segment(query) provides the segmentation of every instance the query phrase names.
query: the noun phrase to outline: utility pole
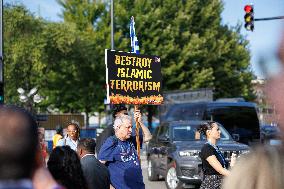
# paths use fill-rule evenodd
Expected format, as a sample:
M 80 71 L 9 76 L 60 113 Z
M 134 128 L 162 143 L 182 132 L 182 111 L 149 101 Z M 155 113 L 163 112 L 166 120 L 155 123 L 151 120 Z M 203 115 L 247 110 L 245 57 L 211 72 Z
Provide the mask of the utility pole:
M 115 0 L 111 0 L 111 49 L 114 50 L 114 2 L 113 1 Z
M 0 18 L 1 16 L 0 21 L 0 104 L 3 104 L 4 102 L 4 68 L 3 51 L 3 0 L 0 0 Z

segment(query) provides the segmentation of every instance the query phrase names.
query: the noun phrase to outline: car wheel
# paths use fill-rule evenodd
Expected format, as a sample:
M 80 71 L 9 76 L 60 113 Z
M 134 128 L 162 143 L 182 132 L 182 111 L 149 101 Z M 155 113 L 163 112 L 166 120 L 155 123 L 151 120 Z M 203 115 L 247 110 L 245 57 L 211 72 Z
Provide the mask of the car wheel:
M 170 163 L 168 166 L 168 167 L 165 180 L 167 188 L 170 189 L 181 189 L 182 187 L 182 182 L 177 178 L 177 174 L 176 169 L 174 165 L 174 163 Z
M 148 176 L 148 180 L 153 181 L 157 181 L 159 178 L 159 176 L 156 172 L 153 166 L 153 163 L 150 157 L 149 160 L 147 162 L 148 166 L 147 170 Z

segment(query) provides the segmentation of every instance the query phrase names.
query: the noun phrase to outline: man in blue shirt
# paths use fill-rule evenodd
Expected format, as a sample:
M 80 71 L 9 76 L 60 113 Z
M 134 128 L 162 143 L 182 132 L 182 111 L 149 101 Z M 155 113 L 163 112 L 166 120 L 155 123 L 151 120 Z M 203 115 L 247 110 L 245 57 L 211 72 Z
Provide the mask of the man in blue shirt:
M 108 167 L 110 174 L 111 181 L 111 185 L 116 189 L 144 189 L 145 187 L 143 180 L 142 172 L 140 162 L 135 148 L 136 144 L 135 136 L 131 136 L 132 132 L 132 120 L 130 116 L 126 115 L 121 115 L 116 117 L 113 126 L 115 131 L 115 135 L 110 137 L 105 141 L 100 150 L 98 157 L 98 159 Z M 148 142 L 151 138 L 151 134 L 147 127 L 143 124 L 140 111 L 134 112 L 134 118 L 137 119 L 142 129 L 144 137 L 144 142 Z

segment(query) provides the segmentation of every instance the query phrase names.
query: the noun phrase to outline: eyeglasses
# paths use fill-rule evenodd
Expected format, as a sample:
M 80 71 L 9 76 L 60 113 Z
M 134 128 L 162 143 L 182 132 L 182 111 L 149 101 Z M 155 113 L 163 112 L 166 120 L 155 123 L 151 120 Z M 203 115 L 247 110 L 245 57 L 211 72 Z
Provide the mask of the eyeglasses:
M 75 130 L 68 130 L 69 133 L 77 133 L 79 131 Z

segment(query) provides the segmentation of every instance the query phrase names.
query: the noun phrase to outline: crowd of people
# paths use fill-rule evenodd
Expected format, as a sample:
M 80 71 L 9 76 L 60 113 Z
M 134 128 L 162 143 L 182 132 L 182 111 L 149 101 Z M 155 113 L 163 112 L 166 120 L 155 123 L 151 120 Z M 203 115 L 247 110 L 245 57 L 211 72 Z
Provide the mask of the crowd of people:
M 132 135 L 132 117 L 128 115 L 127 109 L 122 106 L 114 110 L 114 121 L 107 134 L 99 139 L 100 145 L 100 149 L 98 155 L 98 160 L 95 154 L 96 150 L 96 140 L 89 138 L 79 138 L 80 134 L 80 127 L 75 123 L 70 123 L 66 126 L 67 134 L 63 137 L 62 128 L 57 128 L 57 133 L 53 139 L 55 144 L 47 162 L 45 164 L 46 152 L 46 147 L 43 142 L 43 136 L 41 132 L 38 132 L 37 124 L 32 115 L 27 111 L 19 107 L 10 105 L 0 105 L 0 112 L 0 189 L 93 189 L 97 188 L 104 189 L 144 189 L 145 185 L 143 179 L 141 167 L 141 163 L 136 150 L 137 146 L 135 136 Z M 200 126 L 199 132 L 205 136 L 207 140 L 202 149 L 200 155 L 204 176 L 200 189 L 261 189 L 270 188 L 277 189 L 284 188 L 284 152 L 282 146 L 272 147 L 259 147 L 255 149 L 248 155 L 237 160 L 235 154 L 232 155 L 231 162 L 227 162 L 218 148 L 217 143 L 221 133 L 217 123 L 209 120 Z M 282 115 L 284 115 L 284 105 L 279 92 L 284 92 L 284 76 L 280 75 L 276 79 L 272 80 L 268 93 L 272 102 L 276 103 L 276 108 L 280 116 L 279 122 L 281 130 L 284 130 L 282 126 L 284 122 Z M 139 124 L 143 133 L 143 141 L 146 142 L 151 139 L 151 134 L 147 127 L 143 124 L 141 117 L 141 113 L 138 111 L 134 113 L 134 118 Z
M 67 135 L 62 137 L 62 129 L 58 129 L 58 132 L 61 136 L 52 151 L 47 162 L 47 167 L 44 160 L 45 156 L 42 149 L 42 133 L 38 132 L 37 124 L 31 114 L 25 110 L 16 106 L 2 105 L 0 108 L 0 126 L 2 129 L 0 133 L 0 177 L 0 189 L 33 189 L 93 189 L 97 188 L 124 189 L 144 189 L 145 185 L 143 179 L 141 167 L 141 163 L 136 150 L 136 140 L 132 133 L 132 118 L 123 110 L 124 114 L 118 111 L 114 116 L 113 130 L 115 134 L 100 139 L 102 144 L 97 159 L 95 155 L 96 147 L 96 140 L 89 138 L 79 138 L 80 129 L 77 124 L 71 123 L 67 125 Z M 216 122 L 208 121 L 200 126 L 199 132 L 205 136 L 207 140 L 202 149 L 200 155 L 202 162 L 203 171 L 205 176 L 200 188 L 203 189 L 232 189 L 237 188 L 262 189 L 270 187 L 277 189 L 283 188 L 284 164 L 284 154 L 281 147 L 274 147 L 258 148 L 247 156 L 239 160 L 235 166 L 236 158 L 233 154 L 230 163 L 225 160 L 217 145 L 221 132 Z M 139 111 L 134 113 L 134 120 L 136 118 L 142 129 L 144 142 L 151 140 L 151 134 L 148 129 L 144 125 L 141 119 L 141 114 Z M 8 140 L 12 138 L 17 140 Z
M 114 115 L 113 133 L 100 139 L 102 146 L 97 159 L 95 154 L 96 148 L 96 141 L 91 138 L 79 138 L 80 134 L 80 127 L 75 123 L 69 123 L 66 127 L 68 133 L 64 136 L 61 127 L 56 128 L 57 132 L 53 139 L 54 144 L 53 149 L 49 156 L 47 163 L 45 161 L 47 155 L 46 148 L 43 141 L 43 134 L 38 131 L 37 124 L 32 115 L 26 110 L 16 106 L 10 105 L 0 105 L 0 125 L 2 129 L 0 133 L 0 172 L 0 189 L 96 189 L 106 189 L 113 188 L 120 189 L 145 188 L 142 175 L 141 163 L 136 150 L 136 141 L 134 136 L 132 136 L 132 118 L 129 116 L 126 108 L 116 108 Z M 147 127 L 143 124 L 140 111 L 135 111 L 134 117 L 139 123 L 143 133 L 145 142 L 151 139 L 151 134 Z

